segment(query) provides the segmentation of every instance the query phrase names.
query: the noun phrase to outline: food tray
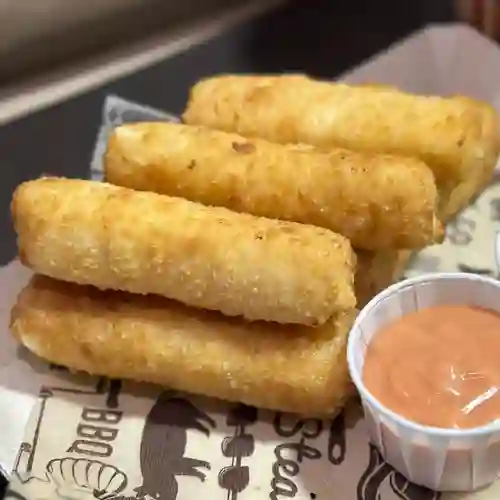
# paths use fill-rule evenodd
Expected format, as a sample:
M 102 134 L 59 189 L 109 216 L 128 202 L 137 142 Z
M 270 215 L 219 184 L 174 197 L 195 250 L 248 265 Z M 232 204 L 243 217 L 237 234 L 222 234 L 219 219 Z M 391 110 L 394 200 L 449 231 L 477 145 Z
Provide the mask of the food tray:
M 296 499 L 389 500 L 473 500 L 496 499 L 500 497 L 500 482 L 483 491 L 469 494 L 438 494 L 410 484 L 383 461 L 368 439 L 360 407 L 355 401 L 333 421 L 307 419 L 194 397 L 150 386 L 68 374 L 64 369 L 47 365 L 18 348 L 8 333 L 9 310 L 17 293 L 29 277 L 29 272 L 16 261 L 0 270 L 3 286 L 0 294 L 3 351 L 0 355 L 0 425 L 7 430 L 0 438 L 0 465 L 12 480 L 10 498 L 35 500 L 45 498 L 120 500 L 145 499 L 168 500 L 202 498 L 226 500 Z M 459 25 L 426 29 L 344 76 L 345 81 L 392 84 L 414 92 L 441 94 L 464 93 L 500 105 L 500 94 L 495 83 L 500 79 L 500 48 L 470 28 Z M 495 181 L 448 229 L 445 244 L 427 249 L 414 258 L 407 272 L 409 276 L 431 271 L 467 271 L 495 277 L 500 273 L 500 182 Z M 109 131 L 120 123 L 147 120 L 177 119 L 167 113 L 109 95 L 104 104 L 102 122 L 92 159 L 92 177 L 98 180 L 102 175 L 101 158 Z

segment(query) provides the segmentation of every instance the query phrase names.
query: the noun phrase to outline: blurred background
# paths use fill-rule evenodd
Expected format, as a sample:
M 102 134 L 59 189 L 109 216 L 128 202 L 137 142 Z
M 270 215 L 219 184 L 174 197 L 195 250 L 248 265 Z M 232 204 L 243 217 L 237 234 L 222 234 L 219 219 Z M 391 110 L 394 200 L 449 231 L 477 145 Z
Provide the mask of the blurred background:
M 469 23 L 488 36 L 497 40 L 500 36 L 500 3 L 496 0 L 455 0 L 454 5 L 454 12 L 458 19 Z
M 53 69 L 87 59 L 95 55 L 170 29 L 174 30 L 197 19 L 216 16 L 221 12 L 238 6 L 261 3 L 255 0 L 75 0 L 0 0 L 0 18 L 2 22 L 2 35 L 0 39 L 0 88 L 22 81 Z M 349 28 L 351 24 L 361 25 L 372 31 L 388 24 L 399 25 L 402 31 L 412 24 L 416 25 L 423 20 L 440 21 L 454 18 L 467 20 L 493 37 L 497 37 L 500 20 L 498 2 L 494 0 L 421 0 L 412 2 L 401 0 L 358 0 L 354 1 L 338 0 L 319 1 L 313 0 L 301 0 L 289 3 L 301 4 L 304 11 L 303 21 L 298 33 L 309 36 L 329 25 L 332 31 Z M 299 41 L 289 32 L 282 34 L 293 51 Z
M 31 76 L 55 66 L 84 58 L 117 45 L 130 42 L 170 27 L 175 27 L 193 19 L 241 4 L 243 0 L 50 0 L 0 0 L 0 18 L 2 22 L 2 35 L 0 41 L 0 80 L 3 84 L 10 80 Z

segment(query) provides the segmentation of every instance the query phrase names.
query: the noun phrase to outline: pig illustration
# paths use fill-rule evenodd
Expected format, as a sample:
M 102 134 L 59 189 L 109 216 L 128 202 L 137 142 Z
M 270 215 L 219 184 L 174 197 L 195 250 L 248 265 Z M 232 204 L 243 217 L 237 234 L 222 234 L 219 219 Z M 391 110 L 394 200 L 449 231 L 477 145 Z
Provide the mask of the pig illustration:
M 161 394 L 147 416 L 143 430 L 140 451 L 140 460 L 143 479 L 143 484 L 135 490 L 138 498 L 151 497 L 158 500 L 176 500 L 178 491 L 177 476 L 191 476 L 205 482 L 206 474 L 198 468 L 210 469 L 210 462 L 185 456 L 189 430 L 195 430 L 209 437 L 211 428 L 215 428 L 216 423 L 213 419 L 190 402 L 169 392 Z

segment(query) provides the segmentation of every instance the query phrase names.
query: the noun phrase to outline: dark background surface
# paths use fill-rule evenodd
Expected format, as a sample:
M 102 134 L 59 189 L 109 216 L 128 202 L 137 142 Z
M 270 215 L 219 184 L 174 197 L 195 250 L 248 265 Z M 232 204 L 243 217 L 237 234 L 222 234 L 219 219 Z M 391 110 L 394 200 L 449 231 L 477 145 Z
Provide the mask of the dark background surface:
M 430 22 L 444 22 L 453 20 L 452 2 L 445 0 L 422 0 L 415 2 L 395 0 L 296 0 L 269 14 L 234 29 L 206 43 L 130 76 L 117 80 L 91 92 L 4 126 L 0 134 L 0 154 L 3 162 L 1 171 L 0 198 L 2 244 L 0 248 L 0 265 L 4 265 L 15 256 L 15 242 L 9 215 L 9 203 L 14 188 L 21 181 L 36 177 L 45 172 L 72 177 L 87 177 L 93 147 L 100 119 L 101 107 L 105 96 L 110 93 L 177 113 L 183 109 L 189 86 L 201 77 L 218 72 L 267 72 L 298 71 L 319 77 L 332 78 Z

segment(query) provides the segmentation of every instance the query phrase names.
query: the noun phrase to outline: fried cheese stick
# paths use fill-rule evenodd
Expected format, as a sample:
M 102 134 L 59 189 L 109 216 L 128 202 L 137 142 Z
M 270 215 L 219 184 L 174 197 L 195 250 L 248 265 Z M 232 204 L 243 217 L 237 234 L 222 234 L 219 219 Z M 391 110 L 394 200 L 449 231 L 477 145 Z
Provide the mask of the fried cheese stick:
M 351 391 L 345 357 L 347 335 L 356 312 L 345 312 L 318 328 L 262 322 L 249 323 L 241 319 L 225 317 L 219 313 L 189 308 L 177 302 L 155 296 L 148 297 L 120 292 L 102 292 L 92 287 L 60 282 L 46 277 L 36 276 L 21 293 L 11 315 L 11 329 L 15 337 L 32 352 L 52 362 L 96 375 L 150 382 L 176 389 L 270 409 L 315 415 L 327 415 L 339 409 Z
M 355 307 L 353 284 L 356 258 L 347 239 L 323 228 L 241 214 L 219 207 L 208 207 L 182 199 L 146 192 L 140 192 L 104 183 L 80 180 L 46 178 L 27 182 L 17 188 L 11 205 L 21 261 L 36 272 L 65 281 L 93 285 L 102 289 L 112 289 L 144 294 L 154 293 L 197 307 L 220 311 L 229 316 L 241 315 L 250 320 L 262 320 L 313 325 L 322 324 L 339 311 Z
M 379 292 L 401 278 L 408 263 L 414 252 L 407 250 L 398 250 L 388 249 L 375 252 L 370 252 L 356 249 L 357 261 L 357 269 L 355 279 L 355 286 L 358 308 L 362 308 Z M 451 221 L 463 207 L 467 206 L 473 198 L 480 194 L 483 186 L 479 186 L 477 190 L 462 200 L 463 206 L 458 206 L 442 220 L 445 224 Z
M 200 127 L 171 123 L 156 123 L 125 124 L 115 130 L 110 139 L 105 157 L 105 180 L 111 183 L 129 188 L 182 197 L 208 205 L 222 206 L 240 212 L 325 227 L 350 239 L 353 246 L 371 250 L 383 248 L 421 248 L 432 242 L 441 241 L 444 231 L 435 214 L 438 199 L 433 175 L 425 163 L 413 158 L 356 152 L 337 148 L 325 154 L 308 145 L 283 145 Z
M 389 249 L 376 252 L 356 251 L 358 265 L 355 280 L 355 287 L 358 306 L 360 308 L 364 307 L 375 295 L 401 278 L 407 264 L 413 253 L 407 250 L 396 250 Z
M 439 215 L 442 220 L 464 207 L 467 200 L 491 177 L 499 151 L 499 125 L 495 111 L 487 104 L 463 97 L 449 98 L 413 95 L 399 91 L 389 86 L 357 86 L 319 81 L 300 75 L 266 76 L 225 75 L 202 80 L 191 89 L 189 101 L 183 117 L 185 123 L 212 127 L 250 137 L 259 137 L 279 143 L 308 143 L 326 150 L 336 147 L 344 147 L 355 150 L 416 156 L 425 161 L 434 172 L 441 196 Z

